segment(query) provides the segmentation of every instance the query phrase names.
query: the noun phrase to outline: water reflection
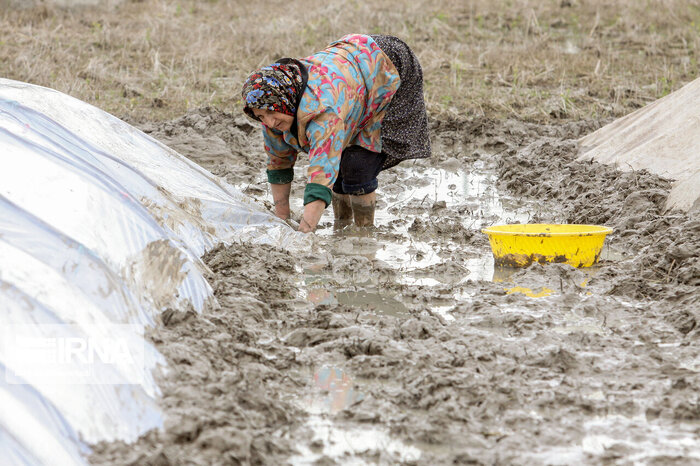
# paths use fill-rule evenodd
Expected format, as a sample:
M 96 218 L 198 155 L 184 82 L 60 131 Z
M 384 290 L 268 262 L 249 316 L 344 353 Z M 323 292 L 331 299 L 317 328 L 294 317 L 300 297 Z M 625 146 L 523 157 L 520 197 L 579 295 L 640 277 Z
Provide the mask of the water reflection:
M 334 367 L 323 367 L 314 373 L 313 378 L 313 393 L 309 400 L 308 406 L 310 412 L 334 414 L 364 399 L 364 394 L 358 391 L 352 379 L 348 373 L 341 369 Z
M 599 266 L 580 268 L 576 269 L 572 267 L 552 264 L 534 264 L 526 268 L 504 267 L 495 267 L 493 272 L 492 281 L 496 283 L 502 283 L 507 294 L 520 293 L 533 298 L 541 298 L 551 296 L 558 293 L 562 293 L 573 286 L 579 288 L 586 288 L 591 278 L 595 276 L 600 270 Z M 548 273 L 549 269 L 558 268 L 563 268 L 569 272 L 565 278 L 559 273 L 552 272 Z
M 310 445 L 313 445 L 313 450 L 304 444 L 297 445 L 299 454 L 289 458 L 289 464 L 297 466 L 302 465 L 336 464 L 351 465 L 380 464 L 411 464 L 417 462 L 422 456 L 421 450 L 414 446 L 406 444 L 390 435 L 388 430 L 369 425 L 365 425 L 361 427 L 338 426 L 330 420 L 317 415 L 311 415 L 307 423 L 313 435 Z
M 515 287 L 506 288 L 506 294 L 520 293 L 533 298 L 538 298 L 550 296 L 554 294 L 554 290 L 546 287 L 542 287 L 538 289 L 532 290 L 534 289 L 518 286 L 513 286 Z
M 632 417 L 615 414 L 594 418 L 582 424 L 583 436 L 579 442 L 559 446 L 541 447 L 537 450 L 524 453 L 523 459 L 526 463 L 560 465 L 596 463 L 601 464 L 611 457 L 620 459 L 613 464 L 700 464 L 700 447 L 697 441 L 697 424 L 693 422 L 683 422 L 663 420 L 649 420 L 643 413 Z M 610 456 L 614 452 L 617 456 Z
M 316 305 L 343 305 L 354 308 L 359 310 L 398 317 L 408 315 L 408 309 L 406 305 L 398 299 L 385 291 L 369 289 L 349 290 L 334 290 L 332 286 L 328 285 L 324 286 L 315 285 L 307 288 L 306 299 Z
M 312 465 L 329 459 L 341 461 L 345 464 L 366 464 L 366 458 L 381 459 L 381 464 L 395 464 L 417 461 L 421 456 L 421 450 L 391 437 L 386 429 L 365 425 L 361 427 L 334 422 L 331 416 L 362 401 L 365 396 L 358 388 L 350 374 L 339 367 L 323 366 L 313 374 L 311 395 L 303 406 L 310 414 L 306 424 L 314 436 L 309 444 L 298 444 L 299 454 L 289 458 L 289 463 L 295 465 Z
M 338 304 L 338 302 L 333 291 L 331 289 L 320 287 L 313 287 L 307 289 L 307 300 L 316 305 L 329 305 L 329 306 Z

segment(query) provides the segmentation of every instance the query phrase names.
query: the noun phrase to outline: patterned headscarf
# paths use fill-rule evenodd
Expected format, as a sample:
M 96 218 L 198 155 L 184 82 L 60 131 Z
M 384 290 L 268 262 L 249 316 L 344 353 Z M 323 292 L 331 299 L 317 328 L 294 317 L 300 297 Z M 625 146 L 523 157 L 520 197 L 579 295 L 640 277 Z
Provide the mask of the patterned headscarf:
M 264 67 L 252 73 L 248 78 L 243 86 L 242 95 L 244 102 L 244 112 L 254 120 L 258 120 L 253 114 L 252 109 L 263 109 L 270 110 L 293 116 L 296 112 L 299 99 L 303 91 L 304 83 L 300 69 L 296 64 L 287 62 L 283 64 L 275 63 Z

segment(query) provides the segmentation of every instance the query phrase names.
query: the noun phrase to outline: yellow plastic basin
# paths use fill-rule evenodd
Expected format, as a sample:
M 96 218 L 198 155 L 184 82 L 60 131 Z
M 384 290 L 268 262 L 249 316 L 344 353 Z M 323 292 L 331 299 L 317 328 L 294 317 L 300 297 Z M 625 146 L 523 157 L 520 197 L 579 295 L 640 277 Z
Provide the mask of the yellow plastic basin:
M 612 228 L 595 225 L 567 224 L 512 224 L 493 226 L 481 230 L 488 235 L 496 266 L 521 267 L 526 267 L 535 262 L 542 263 L 566 263 L 576 267 L 589 267 L 597 262 L 607 234 L 612 233 Z

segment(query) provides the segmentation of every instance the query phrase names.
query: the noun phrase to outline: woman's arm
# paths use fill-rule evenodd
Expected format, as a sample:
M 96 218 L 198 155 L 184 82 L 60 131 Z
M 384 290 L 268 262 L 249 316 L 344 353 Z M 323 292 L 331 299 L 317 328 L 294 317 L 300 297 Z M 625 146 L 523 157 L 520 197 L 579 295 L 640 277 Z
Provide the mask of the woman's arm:
M 310 232 L 314 231 L 326 207 L 331 204 L 332 196 L 331 188 L 337 177 L 342 150 L 342 142 L 346 136 L 343 122 L 333 111 L 327 111 L 318 115 L 306 125 L 306 130 L 309 140 L 309 162 L 307 183 L 304 193 L 304 212 L 300 224 L 299 232 Z
M 290 206 L 289 202 L 291 187 L 291 183 L 284 184 L 270 184 L 270 187 L 273 199 L 275 215 L 284 220 L 287 220 L 290 216 Z
M 302 219 L 300 220 L 299 231 L 305 233 L 313 232 L 315 229 L 326 207 L 324 200 L 316 200 L 305 205 Z

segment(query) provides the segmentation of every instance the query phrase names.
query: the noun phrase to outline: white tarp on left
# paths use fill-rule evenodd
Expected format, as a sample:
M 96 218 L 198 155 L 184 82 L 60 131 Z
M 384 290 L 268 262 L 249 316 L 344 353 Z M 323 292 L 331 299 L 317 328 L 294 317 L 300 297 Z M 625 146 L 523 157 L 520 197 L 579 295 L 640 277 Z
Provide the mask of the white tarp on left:
M 162 426 L 162 417 L 156 401 L 159 392 L 152 372 L 164 364 L 163 358 L 143 335 L 164 309 L 199 311 L 217 303 L 203 274 L 206 267 L 198 258 L 218 242 L 250 241 L 288 247 L 304 246 L 303 237 L 229 185 L 130 125 L 88 104 L 53 90 L 0 78 L 0 330 L 0 458 L 13 464 L 82 464 L 88 443 L 118 439 L 132 441 L 145 431 Z M 131 357 L 96 361 L 94 357 L 112 354 L 95 342 L 115 341 L 124 356 L 125 344 Z

